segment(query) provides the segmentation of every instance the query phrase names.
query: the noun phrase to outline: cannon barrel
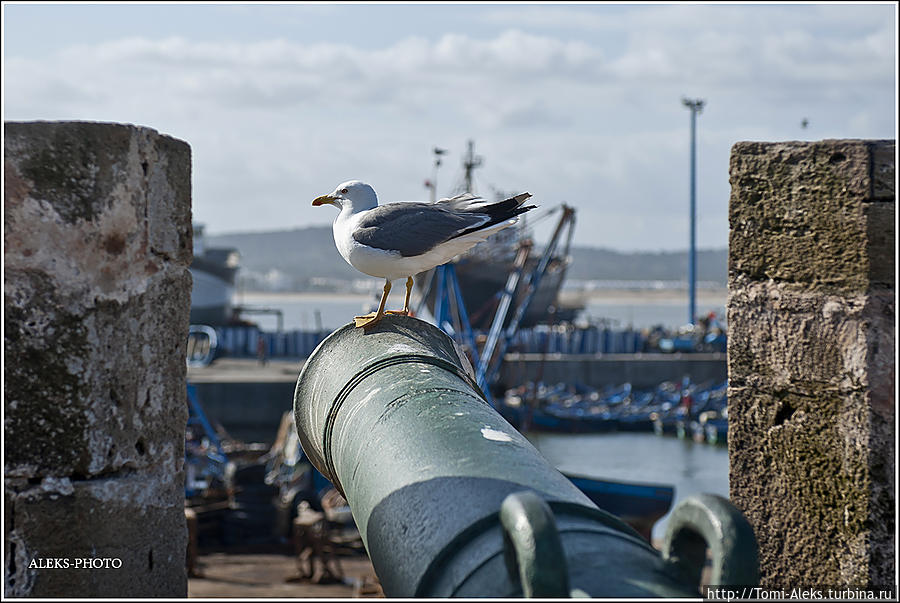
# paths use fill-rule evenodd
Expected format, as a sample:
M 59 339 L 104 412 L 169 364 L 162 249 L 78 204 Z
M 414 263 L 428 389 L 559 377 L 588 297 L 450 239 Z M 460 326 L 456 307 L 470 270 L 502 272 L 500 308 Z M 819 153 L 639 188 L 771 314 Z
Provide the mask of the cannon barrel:
M 367 330 L 348 325 L 332 333 L 310 356 L 298 378 L 294 400 L 294 417 L 303 449 L 317 469 L 345 496 L 386 596 L 393 597 L 453 597 L 698 596 L 704 539 L 717 538 L 715 528 L 746 520 L 723 499 L 715 504 L 695 503 L 662 555 L 622 521 L 599 509 L 488 404 L 474 380 L 469 362 L 449 337 L 429 323 L 405 316 L 389 316 Z M 745 564 L 714 562 L 732 573 L 714 575 L 722 583 L 754 579 L 755 541 Z M 709 548 L 725 558 L 735 546 L 746 546 L 746 529 L 725 529 L 731 537 Z M 734 574 L 735 564 L 749 572 Z

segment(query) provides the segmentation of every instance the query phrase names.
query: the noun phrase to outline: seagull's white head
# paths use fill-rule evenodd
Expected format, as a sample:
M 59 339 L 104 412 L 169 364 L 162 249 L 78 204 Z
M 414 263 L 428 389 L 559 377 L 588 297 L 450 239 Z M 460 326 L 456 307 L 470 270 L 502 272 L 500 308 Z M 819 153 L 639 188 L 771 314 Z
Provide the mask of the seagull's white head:
M 377 196 L 374 190 L 369 184 L 357 180 L 353 180 L 341 184 L 331 193 L 318 197 L 312 201 L 312 206 L 318 206 L 326 204 L 330 204 L 335 206 L 342 210 L 346 208 L 351 212 L 355 212 L 367 210 L 377 207 L 378 203 Z

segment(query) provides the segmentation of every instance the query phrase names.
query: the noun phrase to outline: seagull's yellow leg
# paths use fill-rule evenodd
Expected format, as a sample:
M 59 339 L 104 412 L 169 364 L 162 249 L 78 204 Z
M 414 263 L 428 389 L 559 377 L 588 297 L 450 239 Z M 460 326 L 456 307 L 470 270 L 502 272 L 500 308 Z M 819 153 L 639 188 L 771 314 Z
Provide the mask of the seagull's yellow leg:
M 383 295 L 377 311 L 363 316 L 358 316 L 354 317 L 355 327 L 362 327 L 369 326 L 376 323 L 381 320 L 385 313 L 384 309 L 391 287 L 391 282 L 387 278 L 383 290 Z
M 386 311 L 390 314 L 409 315 L 409 304 L 411 293 L 414 284 L 413 277 L 408 277 L 406 285 L 406 292 L 404 304 L 403 309 L 399 311 Z
M 409 315 L 409 305 L 411 293 L 414 285 L 414 280 L 410 275 L 407 280 L 406 287 L 406 291 L 404 304 L 403 309 L 404 314 Z

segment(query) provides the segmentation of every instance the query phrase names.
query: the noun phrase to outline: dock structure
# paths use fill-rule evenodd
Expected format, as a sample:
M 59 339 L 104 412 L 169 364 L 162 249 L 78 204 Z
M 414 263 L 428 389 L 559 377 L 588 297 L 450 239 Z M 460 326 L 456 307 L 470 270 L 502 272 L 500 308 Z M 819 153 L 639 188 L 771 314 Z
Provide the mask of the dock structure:
M 743 142 L 733 145 L 730 161 L 730 209 L 728 326 L 730 497 L 754 525 L 759 545 L 762 587 L 887 586 L 894 585 L 895 480 L 895 339 L 895 141 L 826 140 L 817 142 Z
M 222 358 L 208 366 L 188 368 L 188 381 L 196 388 L 197 394 L 204 411 L 232 437 L 245 442 L 273 444 L 283 415 L 292 409 L 293 396 L 297 377 L 304 364 L 304 360 L 274 360 L 262 365 L 257 360 Z
M 4 157 L 5 338 L 4 595 L 10 597 L 122 598 L 187 596 L 185 561 L 187 535 L 184 515 L 185 359 L 191 286 L 191 150 L 187 144 L 147 128 L 109 123 L 61 122 L 6 122 Z
M 722 353 L 682 353 L 588 354 L 534 354 L 510 353 L 505 356 L 501 371 L 500 382 L 512 386 L 531 380 L 540 379 L 547 383 L 576 383 L 599 388 L 613 384 L 630 383 L 635 389 L 652 388 L 665 381 L 679 381 L 686 376 L 696 383 L 725 381 L 727 377 L 726 355 Z
M 274 359 L 263 365 L 255 360 L 243 358 L 222 358 L 207 366 L 187 368 L 188 379 L 195 387 L 204 410 L 234 438 L 248 442 L 273 444 L 282 415 L 290 409 L 297 377 L 305 363 L 305 359 Z M 521 384 L 530 379 L 541 378 L 547 383 L 580 383 L 594 388 L 629 382 L 636 388 L 652 388 L 664 381 L 679 381 L 687 375 L 693 382 L 723 382 L 727 377 L 725 353 L 664 354 L 547 355 L 511 353 L 506 355 L 500 374 L 500 383 L 510 387 Z

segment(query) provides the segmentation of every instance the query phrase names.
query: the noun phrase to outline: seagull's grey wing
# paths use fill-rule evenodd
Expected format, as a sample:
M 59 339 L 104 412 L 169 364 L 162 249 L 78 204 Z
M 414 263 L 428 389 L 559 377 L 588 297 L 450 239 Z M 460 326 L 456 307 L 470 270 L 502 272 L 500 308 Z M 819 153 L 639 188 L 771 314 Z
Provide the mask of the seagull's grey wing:
M 448 207 L 436 204 L 422 203 L 390 203 L 368 211 L 352 233 L 353 239 L 366 246 L 400 253 L 404 257 L 420 255 L 443 242 L 460 235 L 475 230 L 489 222 L 490 216 L 485 214 L 454 211 Z

